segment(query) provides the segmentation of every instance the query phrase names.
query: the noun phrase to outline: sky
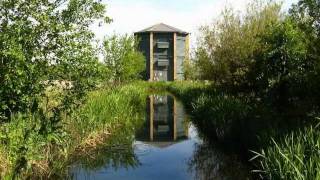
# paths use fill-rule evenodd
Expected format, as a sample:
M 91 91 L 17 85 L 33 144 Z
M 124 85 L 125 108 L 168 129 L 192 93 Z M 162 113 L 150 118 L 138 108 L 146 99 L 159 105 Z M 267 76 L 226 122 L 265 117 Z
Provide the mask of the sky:
M 120 34 L 131 34 L 135 32 L 159 23 L 164 23 L 191 33 L 191 46 L 193 46 L 196 40 L 198 33 L 199 26 L 212 22 L 214 18 L 217 18 L 223 9 L 227 6 L 232 7 L 238 11 L 243 12 L 247 3 L 248 3 L 252 0 L 102 0 L 103 3 L 107 4 L 107 16 L 113 19 L 113 23 L 99 27 L 94 25 L 93 30 L 99 39 L 102 39 L 105 35 Z M 283 0 L 284 4 L 283 9 L 287 10 L 292 4 L 297 2 L 297 0 Z

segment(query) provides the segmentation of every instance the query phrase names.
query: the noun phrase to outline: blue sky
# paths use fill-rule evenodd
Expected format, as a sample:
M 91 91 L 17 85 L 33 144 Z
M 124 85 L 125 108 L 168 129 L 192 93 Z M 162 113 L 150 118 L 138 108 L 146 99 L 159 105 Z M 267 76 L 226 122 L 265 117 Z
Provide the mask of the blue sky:
M 241 12 L 245 10 L 246 4 L 253 1 L 251 0 L 104 0 L 102 2 L 107 4 L 107 15 L 114 20 L 112 23 L 102 27 L 94 27 L 94 30 L 100 40 L 104 35 L 132 33 L 161 22 L 181 29 L 186 31 L 191 32 L 191 43 L 194 44 L 198 33 L 198 28 L 202 25 L 212 22 L 214 18 L 217 18 L 223 9 L 227 6 L 231 6 L 236 10 Z M 297 2 L 297 0 L 283 0 L 284 4 L 284 10 L 287 10 L 292 4 Z

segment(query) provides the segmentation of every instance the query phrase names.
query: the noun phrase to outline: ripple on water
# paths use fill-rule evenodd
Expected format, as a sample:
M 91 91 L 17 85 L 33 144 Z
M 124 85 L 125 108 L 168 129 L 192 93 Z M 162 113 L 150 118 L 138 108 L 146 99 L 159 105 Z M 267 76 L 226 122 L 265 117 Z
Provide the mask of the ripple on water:
M 133 143 L 133 147 L 135 151 L 135 154 L 139 156 L 144 156 L 150 154 L 150 153 L 152 150 L 152 146 L 144 143 L 140 141 L 136 141 Z

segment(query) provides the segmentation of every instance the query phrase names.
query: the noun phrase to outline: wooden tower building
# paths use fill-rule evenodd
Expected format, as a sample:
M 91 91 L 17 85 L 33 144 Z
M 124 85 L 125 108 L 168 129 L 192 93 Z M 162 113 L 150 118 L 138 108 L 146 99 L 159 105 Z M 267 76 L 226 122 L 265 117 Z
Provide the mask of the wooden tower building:
M 183 69 L 185 61 L 189 59 L 189 33 L 165 24 L 160 23 L 135 33 L 135 37 L 139 42 L 138 46 L 139 50 L 143 53 L 146 59 L 146 80 L 153 81 L 165 81 L 184 80 L 184 73 Z

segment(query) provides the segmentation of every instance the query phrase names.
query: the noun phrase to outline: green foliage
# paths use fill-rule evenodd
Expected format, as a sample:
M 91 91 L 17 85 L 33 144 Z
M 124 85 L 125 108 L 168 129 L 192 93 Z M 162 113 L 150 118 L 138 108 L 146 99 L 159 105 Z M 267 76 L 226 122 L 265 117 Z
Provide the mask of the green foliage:
M 260 116 L 257 109 L 262 109 L 257 107 L 246 97 L 239 97 L 224 93 L 211 85 L 206 85 L 203 83 L 193 84 L 183 83 L 182 85 L 179 83 L 175 83 L 168 88 L 168 90 L 183 101 L 190 113 L 192 121 L 204 138 L 210 141 L 217 141 L 233 151 L 241 151 L 241 149 L 251 147 L 256 144 L 256 139 L 255 135 L 259 132 L 266 123 L 268 124 L 271 122 L 265 122 L 264 124 L 263 118 L 255 118 L 256 114 Z
M 94 36 L 88 27 L 96 20 L 102 19 L 108 22 L 109 20 L 105 15 L 105 6 L 102 4 L 93 0 L 63 0 L 45 1 L 41 0 L 29 1 L 18 1 L 4 0 L 0 2 L 0 67 L 0 115 L 3 119 L 9 117 L 11 113 L 19 111 L 24 111 L 29 108 L 37 109 L 38 96 L 44 92 L 46 86 L 50 85 L 53 80 L 61 80 L 73 84 L 72 93 L 83 93 L 94 84 L 90 78 L 96 76 L 96 67 L 98 62 L 96 49 L 92 44 Z
M 266 33 L 266 29 L 269 25 L 277 23 L 280 21 L 281 15 L 280 11 L 281 7 L 279 4 L 273 2 L 264 4 L 261 1 L 252 3 L 248 6 L 247 11 L 243 16 L 235 12 L 231 9 L 226 9 L 222 14 L 220 19 L 212 24 L 201 27 L 200 31 L 201 35 L 198 47 L 196 50 L 195 58 L 201 80 L 202 79 L 212 80 L 220 84 L 235 85 L 246 83 L 246 75 L 250 70 L 250 68 L 254 62 L 253 58 L 256 52 L 263 51 L 259 36 Z
M 224 149 L 234 152 L 243 153 L 244 151 L 246 157 L 251 155 L 245 153 L 250 149 L 254 149 L 258 152 L 253 151 L 255 156 L 250 160 L 261 170 L 253 170 L 266 179 L 319 179 L 320 136 L 319 125 L 311 127 L 305 122 L 309 122 L 307 111 L 297 117 L 296 115 L 293 116 L 284 111 L 279 113 L 274 108 L 261 103 L 260 100 L 252 99 L 242 95 L 235 96 L 213 89 L 203 85 L 199 86 L 194 86 L 194 84 L 182 83 L 173 83 L 166 88 L 175 95 L 181 98 L 190 112 L 191 119 L 194 125 L 198 128 L 198 132 L 207 140 L 223 145 Z M 161 87 L 158 83 L 157 87 Z M 299 118 L 306 119 L 304 121 Z
M 307 75 L 308 81 L 306 84 L 308 88 L 308 92 L 309 92 L 317 97 L 320 97 L 319 92 L 315 89 L 319 89 L 320 75 L 320 38 L 320 4 L 319 0 L 301 0 L 295 5 L 294 5 L 290 11 L 290 16 L 295 22 L 301 31 L 305 34 L 307 50 L 307 55 L 306 60 L 313 65 L 309 68 L 308 77 Z M 319 101 L 319 99 L 316 100 Z
M 318 42 L 315 38 L 317 33 L 314 22 L 308 23 L 311 17 L 307 15 L 309 10 L 314 11 L 301 4 L 307 3 L 302 1 L 300 1 L 298 6 L 294 6 L 289 16 L 288 15 L 279 23 L 268 26 L 265 34 L 260 35 L 260 41 L 263 46 L 263 51 L 255 53 L 255 62 L 247 76 L 247 78 L 251 87 L 256 93 L 266 95 L 279 102 L 283 105 L 299 100 L 299 101 L 303 100 L 311 102 L 316 102 L 320 94 L 314 89 L 318 89 L 319 77 L 319 50 L 317 53 Z M 308 96 L 314 96 L 311 98 Z
M 11 117 L 10 123 L 3 124 L 0 128 L 0 140 L 1 148 L 0 152 L 6 157 L 4 163 L 7 164 L 5 173 L 13 178 L 18 178 L 22 176 L 27 177 L 33 175 L 34 177 L 43 175 L 45 172 L 40 167 L 46 168 L 48 161 L 54 161 L 54 156 L 47 156 L 53 154 L 54 149 L 58 147 L 62 149 L 65 148 L 62 146 L 66 139 L 67 134 L 56 125 L 52 125 L 52 118 L 57 118 L 57 115 L 49 116 L 47 117 L 40 113 L 34 114 L 17 114 Z
M 216 85 L 220 85 L 229 92 L 248 92 L 280 104 L 285 105 L 289 103 L 296 104 L 303 102 L 315 102 L 319 101 L 320 94 L 317 90 L 319 87 L 320 62 L 319 15 L 319 1 L 311 0 L 302 0 L 290 10 L 290 14 L 285 14 L 281 13 L 281 4 L 272 1 L 265 3 L 260 1 L 247 5 L 247 12 L 241 15 L 235 12 L 231 9 L 226 9 L 222 14 L 220 19 L 210 25 L 204 26 L 200 29 L 201 34 L 199 44 L 195 56 L 195 71 L 199 79 L 205 79 L 214 81 Z
M 92 132 L 100 128 L 105 128 L 101 124 L 113 125 L 117 126 L 119 124 L 128 123 L 132 123 L 135 118 L 133 117 L 136 110 L 141 108 L 138 108 L 145 105 L 143 103 L 146 95 L 144 92 L 144 88 L 142 87 L 132 85 L 128 85 L 118 88 L 112 88 L 104 90 L 95 91 L 90 93 L 88 100 L 81 110 L 74 113 L 81 116 L 76 121 L 77 125 L 73 128 L 79 129 L 79 132 L 84 133 Z M 133 108 L 134 105 L 137 108 Z
M 194 62 L 189 60 L 185 60 L 183 64 L 184 76 L 185 80 L 193 80 L 198 79 L 196 78 L 200 75 L 197 74 L 197 68 Z
M 279 140 L 274 140 L 272 137 L 271 140 L 270 146 L 260 151 L 262 153 L 255 153 L 257 156 L 254 158 L 259 158 L 261 164 L 262 170 L 258 171 L 268 179 L 292 179 L 296 180 L 313 179 L 320 179 L 320 134 L 319 127 L 313 127 L 311 126 L 289 134 Z
M 122 142 L 131 147 L 132 139 L 133 136 L 128 137 L 127 135 L 133 132 L 134 128 L 140 125 L 143 119 L 146 102 L 146 85 L 141 83 L 94 91 L 88 94 L 86 103 L 74 110 L 68 115 L 57 108 L 53 108 L 49 113 L 45 114 L 40 110 L 35 113 L 21 113 L 13 115 L 9 122 L 3 123 L 0 127 L 0 160 L 2 160 L 0 168 L 0 178 L 4 177 L 25 179 L 30 178 L 34 179 L 49 178 L 53 178 L 64 179 L 67 166 L 74 160 L 79 160 L 89 162 L 91 166 L 99 165 L 97 159 L 88 158 L 88 153 L 102 153 L 101 150 L 109 149 L 111 143 L 118 143 Z M 119 163 L 124 163 L 126 157 L 114 157 L 114 167 Z M 132 159 L 131 165 L 135 165 L 135 159 Z M 127 153 L 132 156 L 132 150 Z M 108 140 L 111 136 L 115 140 Z
M 141 74 L 143 70 L 144 72 L 145 66 L 145 60 L 143 54 L 138 51 L 135 43 L 134 42 L 134 37 L 126 35 L 122 36 L 114 35 L 104 40 L 103 49 L 104 47 L 104 62 L 111 76 L 110 78 L 115 81 L 119 81 L 120 82 L 133 80 L 141 78 Z
M 22 178 L 39 177 L 52 175 L 51 171 L 59 162 L 55 158 L 61 158 L 62 162 L 71 143 L 67 141 L 70 135 L 62 121 L 66 121 L 67 113 L 80 103 L 86 92 L 96 86 L 96 81 L 100 79 L 104 69 L 98 59 L 98 49 L 95 45 L 93 32 L 89 28 L 95 21 L 103 21 L 107 23 L 111 20 L 105 16 L 105 5 L 99 1 L 91 0 L 57 0 L 49 1 L 45 0 L 23 1 L 2 0 L 0 5 L 0 113 L 1 126 L 0 131 L 0 158 L 5 166 L 0 165 L 1 177 L 5 174 L 15 178 Z M 49 99 L 48 93 L 51 89 L 56 89 L 60 97 L 54 100 L 52 107 L 48 107 Z M 7 121 L 2 122 L 3 118 Z
M 76 151 L 73 157 L 79 164 L 79 162 L 83 163 L 83 166 L 92 169 L 98 169 L 101 167 L 111 166 L 117 168 L 122 165 L 130 167 L 135 167 L 138 161 L 135 156 L 133 151 L 132 144 L 134 140 L 134 130 L 142 124 L 145 115 L 146 95 L 145 86 L 143 85 L 133 84 L 135 85 L 127 85 L 120 87 L 101 90 L 93 92 L 89 94 L 90 97 L 88 101 L 79 111 L 75 112 L 77 118 L 70 123 L 70 129 L 81 138 L 76 141 L 80 143 L 77 148 L 80 152 L 80 153 Z M 102 136 L 107 135 L 106 138 Z
M 296 24 L 288 17 L 283 23 L 268 27 L 269 32 L 262 36 L 262 42 L 264 42 L 264 51 L 256 55 L 254 67 L 248 75 L 248 79 L 250 79 L 256 91 L 264 91 L 277 90 L 276 94 L 280 96 L 286 95 L 289 97 L 294 96 L 293 92 L 290 95 L 289 88 L 291 88 L 291 91 L 298 90 L 294 86 L 300 87 L 306 83 L 307 77 L 313 67 L 313 63 L 307 60 L 307 54 L 306 35 L 298 29 Z
M 302 29 L 307 32 L 308 32 L 308 35 L 316 39 L 319 39 L 320 30 L 320 4 L 319 0 L 300 0 L 297 4 L 293 6 L 293 7 L 290 11 L 290 13 L 299 24 L 301 28 Z

